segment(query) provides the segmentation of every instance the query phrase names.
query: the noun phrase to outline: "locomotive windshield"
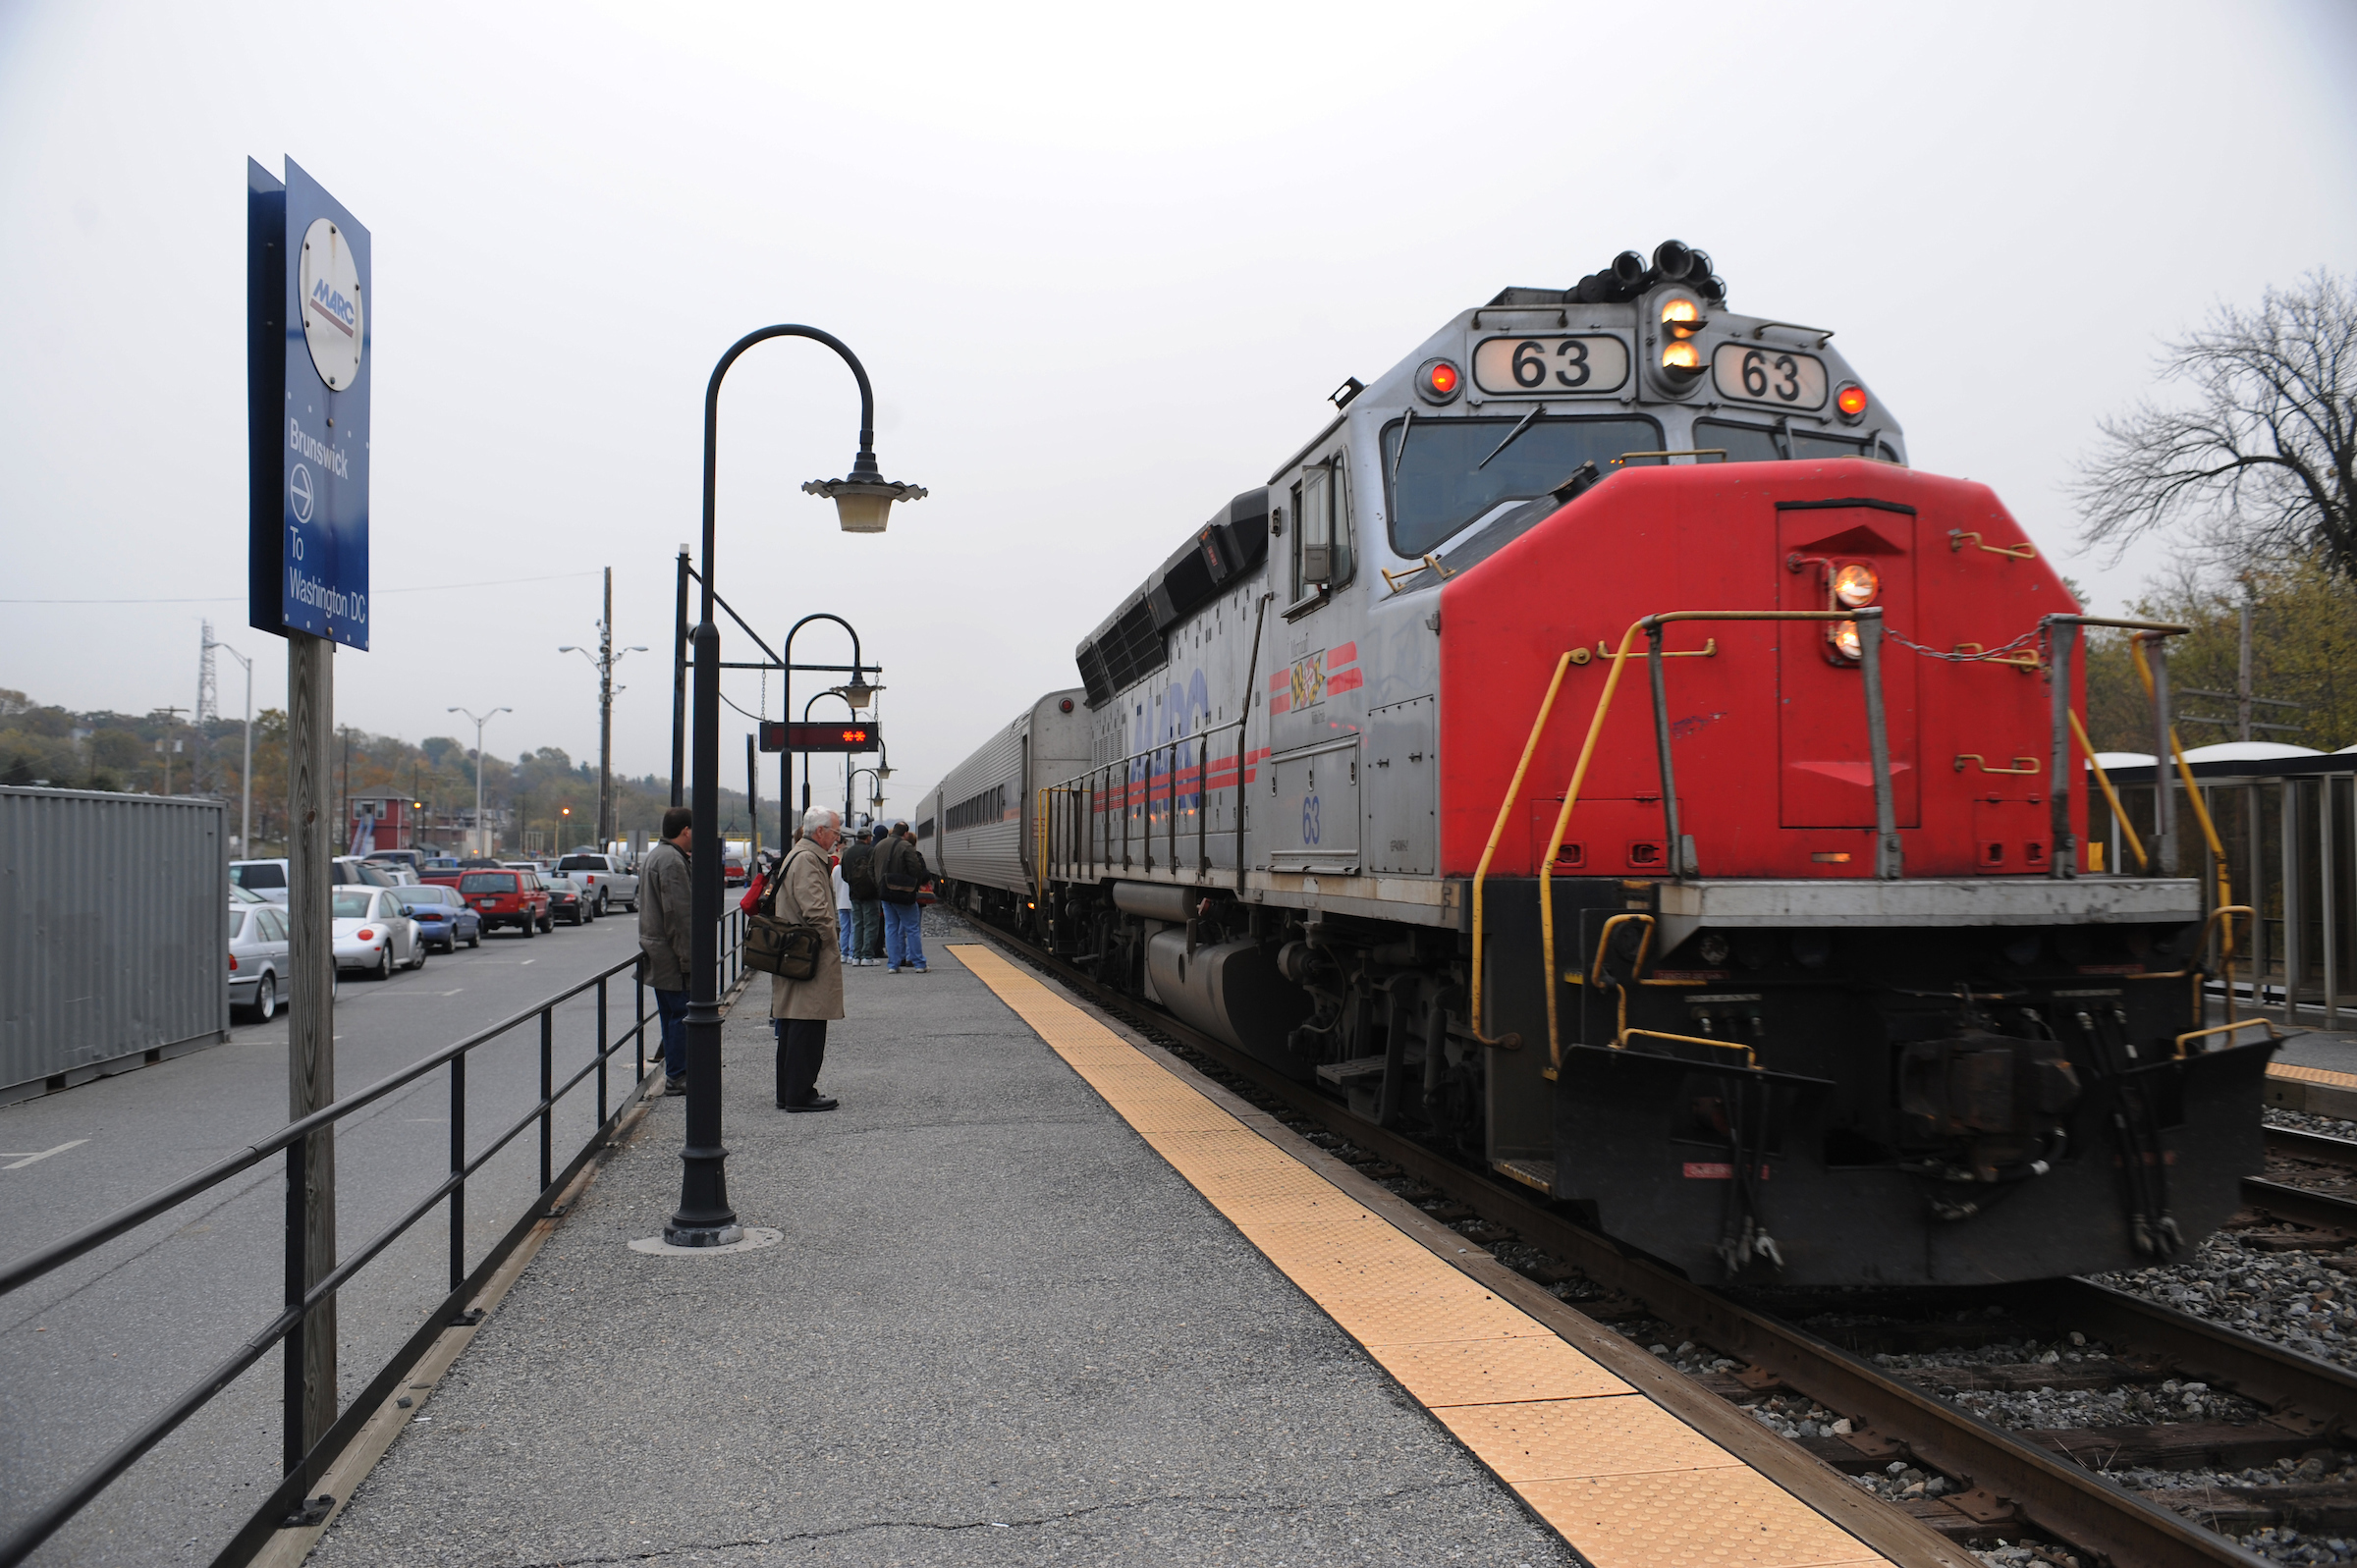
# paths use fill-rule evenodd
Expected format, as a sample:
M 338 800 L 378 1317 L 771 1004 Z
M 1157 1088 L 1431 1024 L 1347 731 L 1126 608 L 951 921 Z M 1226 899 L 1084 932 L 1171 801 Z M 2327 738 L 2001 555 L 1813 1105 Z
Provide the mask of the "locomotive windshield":
M 1510 418 L 1418 419 L 1408 425 L 1405 456 L 1398 451 L 1403 423 L 1388 425 L 1383 434 L 1384 472 L 1397 478 L 1391 485 L 1390 530 L 1395 551 L 1404 557 L 1417 558 L 1503 503 L 1544 496 L 1588 460 L 1609 473 L 1614 460 L 1629 452 L 1660 452 L 1664 444 L 1659 424 L 1644 417 L 1542 418 L 1526 422 Z
M 1773 428 L 1707 419 L 1695 422 L 1694 443 L 1700 449 L 1724 449 L 1727 461 L 1768 461 L 1790 460 L 1872 457 L 1891 463 L 1899 460 L 1889 445 L 1879 443 L 1871 453 L 1862 440 L 1797 430 L 1782 432 Z

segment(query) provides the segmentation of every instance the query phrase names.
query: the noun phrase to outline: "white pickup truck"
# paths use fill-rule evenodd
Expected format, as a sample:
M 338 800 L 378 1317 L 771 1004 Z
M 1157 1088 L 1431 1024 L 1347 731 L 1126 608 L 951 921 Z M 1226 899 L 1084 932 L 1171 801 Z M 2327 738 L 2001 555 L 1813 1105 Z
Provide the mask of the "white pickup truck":
M 564 855 L 556 864 L 556 871 L 571 878 L 582 886 L 598 916 L 608 914 L 610 906 L 618 904 L 635 914 L 638 907 L 639 879 L 636 874 L 621 869 L 624 863 L 621 857 L 598 853 L 580 852 Z

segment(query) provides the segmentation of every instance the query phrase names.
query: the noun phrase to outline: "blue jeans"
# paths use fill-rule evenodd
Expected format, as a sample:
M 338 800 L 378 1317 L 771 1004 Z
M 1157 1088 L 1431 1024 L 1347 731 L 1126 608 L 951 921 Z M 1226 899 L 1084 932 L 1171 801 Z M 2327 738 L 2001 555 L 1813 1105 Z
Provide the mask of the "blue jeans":
M 841 955 L 847 961 L 853 957 L 854 934 L 854 925 L 851 908 L 840 906 L 837 911 Z
M 686 1071 L 686 1047 L 685 1024 L 690 997 L 687 991 L 669 991 L 657 989 L 654 993 L 661 1027 L 662 1056 L 668 1077 L 684 1077 Z
M 887 967 L 907 965 L 924 966 L 925 960 L 921 941 L 921 906 L 913 901 L 905 904 L 887 900 L 883 904 Z

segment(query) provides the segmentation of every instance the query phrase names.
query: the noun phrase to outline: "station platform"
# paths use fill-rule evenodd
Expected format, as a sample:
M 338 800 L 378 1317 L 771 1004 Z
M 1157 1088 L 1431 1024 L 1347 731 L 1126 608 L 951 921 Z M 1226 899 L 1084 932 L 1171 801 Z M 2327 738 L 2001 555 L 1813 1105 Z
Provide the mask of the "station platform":
M 1811 1506 L 1736 1455 L 1753 1424 L 1730 1409 L 1716 1441 L 1646 1391 L 1653 1359 L 1573 1314 L 1428 1217 L 1343 1167 L 990 946 L 933 938 L 930 975 L 852 969 L 820 1086 L 843 1106 L 819 1116 L 774 1109 L 765 982 L 758 977 L 724 1028 L 729 1194 L 742 1223 L 783 1233 L 775 1244 L 700 1256 L 641 1252 L 677 1202 L 684 1101 L 659 1098 L 515 1275 L 486 1294 L 487 1318 L 378 1415 L 373 1468 L 327 1483 L 339 1505 L 322 1533 L 282 1531 L 279 1559 L 326 1564 L 693 1560 L 724 1563 L 1554 1564 L 1835 1568 L 1907 1559 L 1861 1544 L 1875 1501 L 1860 1494 Z

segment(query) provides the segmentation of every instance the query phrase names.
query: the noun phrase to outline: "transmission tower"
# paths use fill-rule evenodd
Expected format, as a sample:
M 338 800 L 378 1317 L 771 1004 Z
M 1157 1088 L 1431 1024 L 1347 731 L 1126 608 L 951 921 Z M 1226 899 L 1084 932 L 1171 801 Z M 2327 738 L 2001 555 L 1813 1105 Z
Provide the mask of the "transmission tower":
M 215 647 L 210 621 L 201 621 L 199 684 L 193 718 L 195 754 L 192 761 L 192 792 L 202 792 L 212 785 L 207 726 L 218 719 Z

